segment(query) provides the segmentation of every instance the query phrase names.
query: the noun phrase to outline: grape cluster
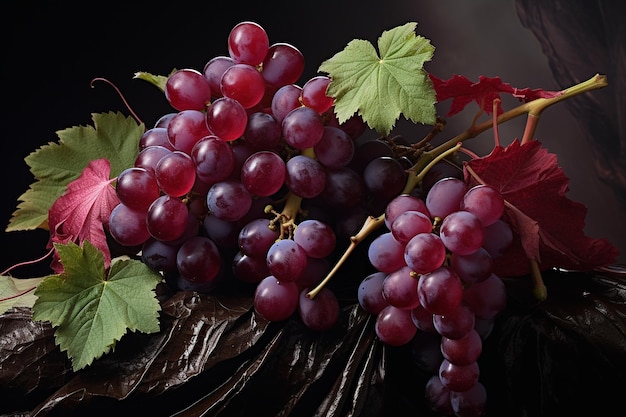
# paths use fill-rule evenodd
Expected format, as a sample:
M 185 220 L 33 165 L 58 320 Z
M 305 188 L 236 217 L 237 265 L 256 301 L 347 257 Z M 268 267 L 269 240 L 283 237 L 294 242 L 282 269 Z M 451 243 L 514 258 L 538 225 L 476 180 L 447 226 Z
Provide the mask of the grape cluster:
M 144 263 L 165 276 L 166 282 L 175 288 L 207 292 L 232 279 L 253 286 L 254 306 L 258 314 L 271 321 L 285 320 L 297 311 L 305 325 L 316 330 L 326 330 L 335 323 L 339 314 L 339 303 L 334 293 L 327 287 L 314 298 L 306 297 L 307 291 L 329 272 L 337 244 L 338 219 L 331 212 L 336 211 L 347 217 L 366 200 L 367 189 L 362 177 L 351 166 L 357 141 L 367 126 L 357 115 L 340 125 L 333 111 L 334 100 L 325 94 L 330 80 L 327 76 L 315 76 L 300 86 L 296 83 L 304 71 L 304 57 L 296 47 L 287 43 L 269 43 L 268 35 L 260 25 L 246 21 L 235 25 L 228 37 L 228 54 L 211 58 L 201 71 L 189 68 L 176 70 L 167 78 L 164 88 L 165 97 L 174 110 L 164 115 L 142 135 L 134 166 L 121 172 L 117 179 L 116 190 L 120 202 L 110 214 L 108 229 L 114 242 L 134 253 L 140 253 Z
M 479 380 L 478 360 L 482 350 L 482 342 L 490 333 L 497 315 L 505 309 L 506 294 L 503 282 L 493 271 L 493 260 L 504 252 L 512 242 L 511 227 L 501 219 L 504 209 L 504 200 L 497 190 L 487 185 L 477 185 L 470 188 L 457 177 L 445 177 L 436 181 L 428 191 L 425 199 L 409 194 L 398 195 L 385 208 L 386 231 L 375 238 L 368 247 L 369 260 L 377 271 L 364 278 L 358 289 L 358 299 L 362 308 L 376 316 L 375 329 L 377 335 L 384 343 L 394 346 L 410 344 L 418 363 L 424 369 L 433 373 L 425 388 L 426 399 L 433 410 L 445 415 L 478 416 L 484 414 L 486 407 L 486 390 Z
M 358 284 L 358 302 L 364 310 L 376 316 L 375 331 L 380 341 L 393 346 L 412 344 L 418 362 L 434 373 L 426 388 L 426 398 L 436 412 L 465 416 L 483 413 L 487 396 L 479 380 L 478 358 L 496 316 L 505 306 L 504 283 L 492 272 L 493 260 L 505 250 L 512 240 L 511 228 L 501 220 L 505 200 L 492 188 L 482 185 L 471 187 L 440 164 L 431 169 L 416 192 L 405 193 L 409 170 L 421 149 L 393 138 L 358 141 L 367 127 L 358 115 L 340 124 L 334 114 L 334 100 L 325 93 L 331 79 L 320 74 L 300 85 L 296 84 L 304 71 L 304 59 L 298 48 L 286 43 L 270 44 L 266 31 L 258 24 L 246 21 L 234 26 L 228 37 L 228 54 L 210 59 L 202 71 L 181 68 L 168 76 L 163 93 L 174 110 L 164 115 L 142 135 L 134 166 L 121 172 L 115 185 L 119 202 L 110 215 L 108 229 L 114 242 L 140 255 L 144 263 L 165 276 L 165 281 L 175 289 L 208 292 L 231 280 L 250 286 L 255 311 L 268 321 L 283 321 L 297 313 L 304 325 L 315 331 L 329 330 L 337 321 L 341 305 L 331 286 L 316 286 L 329 275 L 339 256 L 339 243 L 349 243 L 372 213 L 384 213 L 385 230 L 372 235 L 367 251 L 371 273 Z M 398 147 L 415 153 L 412 158 Z

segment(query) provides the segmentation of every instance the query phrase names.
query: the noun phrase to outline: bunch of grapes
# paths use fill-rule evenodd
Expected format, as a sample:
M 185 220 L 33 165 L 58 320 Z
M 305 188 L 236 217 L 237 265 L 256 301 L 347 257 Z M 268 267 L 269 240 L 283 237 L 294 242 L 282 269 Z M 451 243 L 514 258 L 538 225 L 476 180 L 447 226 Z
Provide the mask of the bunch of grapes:
M 426 398 L 435 411 L 459 416 L 480 415 L 485 410 L 486 394 L 480 381 L 477 360 L 496 316 L 505 306 L 504 283 L 492 272 L 493 260 L 511 243 L 511 229 L 501 219 L 505 200 L 492 188 L 481 185 L 469 189 L 464 181 L 441 170 L 426 189 L 427 177 L 415 193 L 405 193 L 408 171 L 421 149 L 393 139 L 358 141 L 367 127 L 358 115 L 341 124 L 334 115 L 333 100 L 325 94 L 331 79 L 316 75 L 301 86 L 296 84 L 304 70 L 304 59 L 298 48 L 286 43 L 270 44 L 266 31 L 254 22 L 240 22 L 228 35 L 228 55 L 212 57 L 201 71 L 187 68 L 174 71 L 167 79 L 164 92 L 174 111 L 164 115 L 142 135 L 135 164 L 118 175 L 116 190 L 120 202 L 111 213 L 108 228 L 114 242 L 140 254 L 144 263 L 165 276 L 165 281 L 175 289 L 209 292 L 232 280 L 251 286 L 255 311 L 269 321 L 283 321 L 297 313 L 305 325 L 316 332 L 330 329 L 338 320 L 341 303 L 330 285 L 315 287 L 331 273 L 339 254 L 340 243 L 349 242 L 373 213 L 384 213 L 385 230 L 373 236 L 366 255 L 375 271 L 359 283 L 357 297 L 362 309 L 376 316 L 375 331 L 381 342 L 394 346 L 413 344 L 417 361 L 434 372 L 426 387 Z M 398 145 L 415 153 L 412 159 L 397 152 Z M 435 345 L 439 354 L 425 358 Z
M 246 21 L 234 26 L 228 37 L 228 54 L 211 58 L 201 71 L 189 68 L 176 70 L 167 79 L 164 90 L 166 98 L 175 111 L 164 115 L 142 135 L 135 164 L 118 175 L 116 190 L 120 203 L 111 213 L 108 228 L 114 241 L 132 253 L 140 253 L 144 263 L 161 274 L 173 288 L 210 292 L 232 278 L 254 286 L 254 307 L 261 316 L 272 321 L 285 320 L 297 312 L 310 329 L 323 330 L 332 326 L 340 315 L 337 296 L 327 287 L 314 298 L 306 297 L 307 291 L 329 272 L 337 244 L 337 216 L 330 214 L 335 210 L 348 219 L 367 199 L 367 187 L 360 175 L 351 166 L 357 141 L 367 126 L 356 116 L 339 125 L 333 110 L 333 99 L 325 95 L 330 78 L 316 75 L 301 86 L 295 84 L 304 71 L 304 57 L 296 47 L 287 43 L 269 43 L 268 35 L 260 25 Z
M 386 230 L 370 243 L 368 250 L 369 259 L 377 271 L 365 277 L 358 289 L 358 299 L 362 308 L 376 316 L 375 331 L 380 340 L 389 345 L 398 346 L 410 343 L 418 364 L 425 370 L 433 373 L 425 388 L 426 399 L 432 409 L 444 415 L 469 416 L 482 416 L 486 408 L 486 390 L 479 380 L 478 360 L 482 350 L 482 343 L 490 333 L 497 315 L 505 309 L 506 294 L 503 282 L 493 271 L 493 260 L 502 254 L 512 242 L 511 227 L 501 219 L 504 209 L 504 200 L 497 190 L 487 185 L 477 185 L 470 188 L 457 177 L 446 177 L 437 180 L 428 191 L 425 200 L 409 194 L 400 194 L 386 206 L 385 219 Z

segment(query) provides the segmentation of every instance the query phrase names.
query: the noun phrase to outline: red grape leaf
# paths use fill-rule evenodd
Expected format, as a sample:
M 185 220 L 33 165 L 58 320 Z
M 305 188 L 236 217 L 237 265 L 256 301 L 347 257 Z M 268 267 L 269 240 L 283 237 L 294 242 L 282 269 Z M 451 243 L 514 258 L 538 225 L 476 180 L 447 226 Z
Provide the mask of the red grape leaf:
M 114 187 L 110 186 L 114 180 L 109 179 L 110 171 L 110 162 L 104 158 L 91 161 L 78 178 L 68 184 L 66 191 L 55 201 L 49 211 L 50 238 L 48 244 L 48 248 L 52 247 L 54 243 L 67 243 L 71 241 L 80 244 L 86 239 L 104 254 L 106 268 L 110 265 L 111 257 L 104 230 L 108 222 L 111 211 L 119 202 Z M 55 260 L 52 265 L 53 270 L 59 274 L 62 270 L 62 266 Z
M 519 276 L 530 273 L 529 259 L 537 259 L 541 270 L 557 267 L 574 270 L 589 270 L 615 262 L 619 251 L 607 239 L 595 239 L 587 237 L 584 232 L 586 207 L 567 198 L 569 180 L 558 164 L 556 155 L 549 153 L 536 139 L 523 144 L 516 139 L 508 147 L 496 146 L 489 155 L 469 161 L 464 170 L 465 179 L 471 187 L 479 182 L 472 175 L 471 170 L 479 177 L 481 181 L 498 189 L 508 203 L 503 218 L 508 222 L 519 237 L 516 244 L 506 254 L 496 261 L 498 274 L 502 276 Z
M 429 75 L 434 85 L 438 103 L 449 98 L 453 99 L 449 110 L 446 116 L 449 117 L 463 110 L 467 104 L 475 100 L 486 114 L 491 114 L 493 111 L 493 100 L 499 98 L 501 93 L 510 94 L 522 101 L 527 102 L 539 98 L 550 98 L 563 94 L 559 92 L 546 91 L 541 89 L 531 89 L 527 88 L 521 89 L 513 87 L 509 84 L 501 81 L 500 77 L 492 77 L 480 76 L 478 82 L 473 82 L 464 76 L 454 74 L 450 79 L 444 81 L 431 74 Z M 497 110 L 500 115 L 503 111 L 499 102 Z

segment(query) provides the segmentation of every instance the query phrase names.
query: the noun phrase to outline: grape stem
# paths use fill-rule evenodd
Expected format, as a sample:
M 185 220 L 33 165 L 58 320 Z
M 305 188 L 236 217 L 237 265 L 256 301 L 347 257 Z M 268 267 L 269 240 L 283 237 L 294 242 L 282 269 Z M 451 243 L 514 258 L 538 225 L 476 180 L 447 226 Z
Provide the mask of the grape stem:
M 440 150 L 434 153 L 432 157 L 425 158 L 425 156 L 430 154 L 434 151 L 426 151 L 417 163 L 409 171 L 409 173 L 405 187 L 402 192 L 404 194 L 409 194 L 422 180 L 428 171 L 437 163 L 446 157 L 458 151 L 461 147 L 461 142 L 458 142 L 457 144 L 448 149 Z M 424 166 L 420 166 L 422 161 L 429 161 Z
M 330 280 L 348 258 L 357 246 L 371 233 L 384 225 L 384 214 L 377 217 L 372 216 L 368 216 L 364 224 L 361 228 L 358 233 L 350 237 L 350 244 L 346 250 L 330 272 L 326 276 L 318 285 L 305 295 L 309 298 L 314 298 Z
M 136 113 L 133 110 L 130 106 L 126 99 L 117 86 L 109 80 L 105 78 L 97 77 L 98 78 L 94 78 L 91 82 L 91 88 L 94 88 L 94 82 L 97 81 L 102 81 L 110 85 L 116 92 L 128 110 L 138 123 L 141 124 L 143 123 Z
M 291 192 L 289 192 L 286 197 L 285 205 L 280 214 L 272 210 L 265 210 L 275 214 L 275 218 L 270 221 L 270 227 L 279 228 L 279 239 L 292 239 L 296 227 L 296 223 L 295 219 L 301 210 L 301 206 L 302 198 Z

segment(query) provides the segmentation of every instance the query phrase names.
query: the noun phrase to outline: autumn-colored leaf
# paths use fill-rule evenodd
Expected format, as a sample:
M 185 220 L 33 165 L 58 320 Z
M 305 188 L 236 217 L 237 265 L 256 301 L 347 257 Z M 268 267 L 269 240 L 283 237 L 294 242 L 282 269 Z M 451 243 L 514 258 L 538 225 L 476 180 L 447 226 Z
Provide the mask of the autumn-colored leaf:
M 561 92 L 548 91 L 541 89 L 531 89 L 527 88 L 521 89 L 512 87 L 510 84 L 502 82 L 501 77 L 492 77 L 480 76 L 478 82 L 473 82 L 464 76 L 458 75 L 454 75 L 449 79 L 445 81 L 431 74 L 430 74 L 436 93 L 438 103 L 452 97 L 452 102 L 449 110 L 446 116 L 449 117 L 463 110 L 467 104 L 475 101 L 486 114 L 493 114 L 493 101 L 500 98 L 500 93 L 510 94 L 522 101 L 527 102 L 539 98 L 548 98 L 558 96 Z M 498 102 L 497 110 L 498 114 L 502 113 L 502 107 Z
M 79 244 L 87 240 L 102 252 L 105 258 L 105 267 L 109 266 L 111 259 L 110 251 L 108 247 L 104 228 L 107 224 L 111 211 L 119 202 L 115 190 L 111 185 L 113 180 L 109 179 L 110 171 L 110 162 L 106 159 L 98 159 L 90 162 L 79 177 L 68 185 L 66 192 L 55 201 L 49 212 L 50 236 L 48 248 L 52 247 L 54 243 L 63 243 L 74 242 Z M 57 274 L 63 267 L 55 261 L 52 266 Z
M 587 237 L 584 232 L 586 207 L 567 198 L 569 180 L 558 164 L 556 155 L 549 153 L 536 139 L 523 144 L 516 139 L 508 147 L 496 146 L 489 155 L 469 161 L 464 168 L 465 178 L 470 186 L 480 182 L 488 184 L 498 189 L 507 202 L 504 218 L 512 227 L 519 237 L 518 242 L 502 258 L 497 260 L 497 273 L 503 276 L 519 276 L 529 273 L 529 259 L 537 259 L 541 270 L 557 267 L 574 270 L 589 270 L 615 262 L 619 251 L 607 240 Z

